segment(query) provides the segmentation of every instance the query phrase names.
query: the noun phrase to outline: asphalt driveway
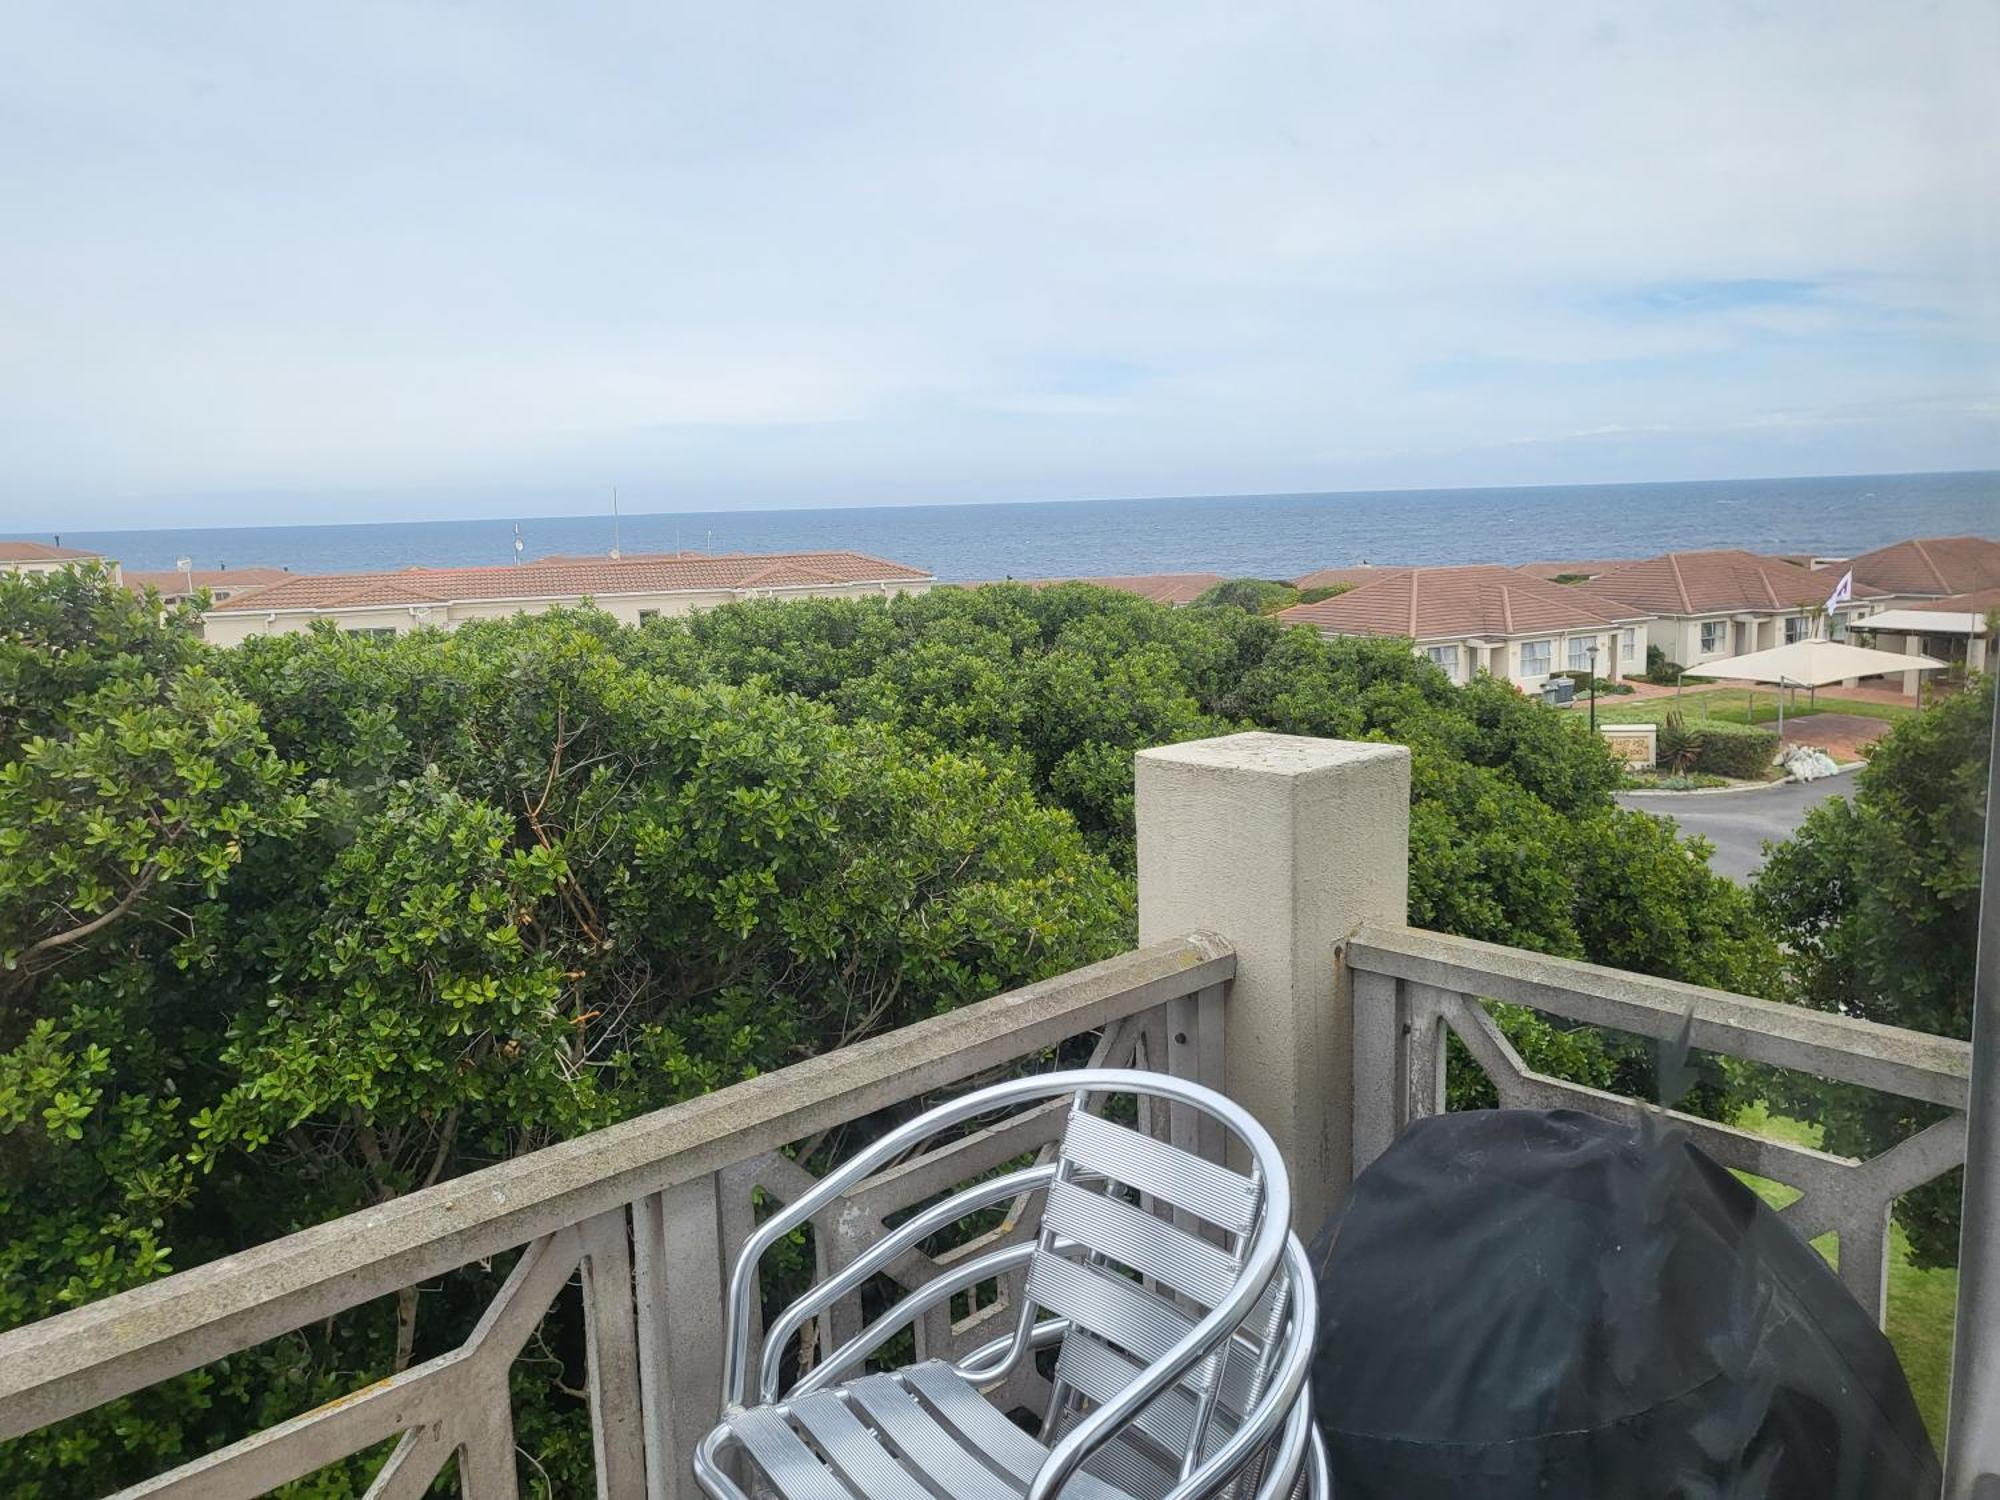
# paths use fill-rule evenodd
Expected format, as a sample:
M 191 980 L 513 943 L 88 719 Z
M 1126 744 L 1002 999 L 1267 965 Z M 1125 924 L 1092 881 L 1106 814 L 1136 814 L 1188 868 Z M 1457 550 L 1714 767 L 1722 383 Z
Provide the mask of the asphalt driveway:
M 1616 800 L 1625 807 L 1674 819 L 1684 834 L 1698 834 L 1713 842 L 1712 869 L 1742 884 L 1764 863 L 1763 842 L 1787 838 L 1795 831 L 1809 809 L 1831 796 L 1852 794 L 1853 772 L 1806 783 L 1781 783 L 1767 787 L 1702 794 L 1641 792 L 1618 793 Z

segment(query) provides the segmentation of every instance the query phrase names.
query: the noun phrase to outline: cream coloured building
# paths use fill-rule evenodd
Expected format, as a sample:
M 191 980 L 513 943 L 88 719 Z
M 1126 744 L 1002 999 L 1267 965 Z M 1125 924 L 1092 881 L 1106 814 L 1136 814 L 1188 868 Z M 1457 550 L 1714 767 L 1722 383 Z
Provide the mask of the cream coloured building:
M 1607 571 L 1575 586 L 1617 607 L 1636 610 L 1650 616 L 1645 638 L 1671 661 L 1693 669 L 1705 662 L 1777 647 L 1809 637 L 1822 628 L 1818 617 L 1841 575 L 1740 549 L 1668 553 Z M 1827 629 L 1839 636 L 1852 618 L 1870 611 L 1879 592 L 1856 577 L 1853 599 L 1840 609 Z
M 1379 576 L 1331 599 L 1281 610 L 1279 620 L 1311 626 L 1324 634 L 1405 637 L 1458 684 L 1484 673 L 1509 680 L 1525 692 L 1537 692 L 1550 677 L 1591 671 L 1611 681 L 1642 668 L 1648 618 L 1642 610 L 1612 604 L 1572 586 L 1555 584 L 1507 566 L 1479 565 L 1371 570 Z
M 121 573 L 119 562 L 92 552 L 30 541 L 0 540 L 0 571 L 43 574 L 57 572 L 72 565 L 89 562 L 102 564 L 108 569 L 114 581 L 120 581 Z
M 630 625 L 742 600 L 880 596 L 929 591 L 935 579 L 926 571 L 848 551 L 769 554 L 660 554 L 613 559 L 551 558 L 521 565 L 473 568 L 414 568 L 391 572 L 300 575 L 232 597 L 204 615 L 206 638 L 226 646 L 254 636 L 300 631 L 323 619 L 358 635 L 395 635 L 421 628 L 449 629 L 470 620 L 497 618 L 588 602 Z

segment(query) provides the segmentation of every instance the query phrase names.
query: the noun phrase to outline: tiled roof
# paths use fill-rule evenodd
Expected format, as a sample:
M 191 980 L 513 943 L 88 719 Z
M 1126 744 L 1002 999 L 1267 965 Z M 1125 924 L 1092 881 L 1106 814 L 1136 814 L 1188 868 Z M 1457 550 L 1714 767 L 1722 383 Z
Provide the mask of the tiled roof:
M 1599 627 L 1640 618 L 1644 612 L 1595 597 L 1574 586 L 1557 585 L 1503 565 L 1482 565 L 1404 569 L 1320 603 L 1296 605 L 1279 613 L 1284 622 L 1311 625 L 1331 633 L 1406 636 L 1421 640 L 1514 635 L 1530 632 Z
M 1563 560 L 1537 561 L 1519 565 L 1519 571 L 1553 582 L 1557 577 L 1573 577 L 1594 578 L 1605 573 L 1632 565 L 1636 559 L 1610 559 L 1606 560 Z
M 595 595 L 688 592 L 927 581 L 933 576 L 921 570 L 850 551 L 816 552 L 549 562 L 476 568 L 412 568 L 395 572 L 300 575 L 232 598 L 213 614 L 294 610 L 325 611 L 373 606 L 434 605 L 477 599 L 578 599 Z
M 1976 614 L 1981 615 L 2000 609 L 2000 586 L 1916 601 L 1896 607 L 1900 612 L 1905 610 Z
M 1131 594 L 1156 602 L 1171 605 L 1186 605 L 1217 585 L 1226 581 L 1225 575 L 1209 572 L 1157 574 L 993 580 L 1017 583 L 1037 588 L 1067 583 L 1082 583 Z
M 1855 557 L 1850 561 L 1856 580 L 1891 594 L 1932 595 L 1958 594 L 2000 586 L 2000 541 L 1976 536 L 1911 539 Z
M 1323 568 L 1290 580 L 1296 588 L 1305 590 L 1343 585 L 1357 586 L 1378 581 L 1393 574 L 1407 571 L 1402 568 L 1361 564 L 1356 566 Z
M 0 562 L 35 562 L 92 559 L 102 554 L 30 541 L 0 540 Z
M 149 586 L 166 596 L 185 592 L 191 582 L 194 589 L 243 591 L 285 580 L 292 576 L 286 569 L 272 567 L 246 566 L 234 569 L 193 570 L 191 575 L 178 570 L 125 570 L 122 575 L 123 584 L 133 593 L 143 593 Z
M 634 553 L 630 552 L 622 553 L 620 560 L 629 562 L 678 560 L 708 555 L 697 551 L 685 549 L 678 551 Z M 552 554 L 531 560 L 531 564 L 585 564 L 612 560 L 607 553 L 593 554 Z
M 1608 600 L 1665 615 L 1690 615 L 1724 612 L 1779 611 L 1824 604 L 1842 574 L 1831 568 L 1816 571 L 1782 560 L 1738 549 L 1673 552 L 1615 569 L 1578 586 Z M 1861 582 L 1858 571 L 1853 593 L 1860 598 L 1876 596 L 1882 591 Z

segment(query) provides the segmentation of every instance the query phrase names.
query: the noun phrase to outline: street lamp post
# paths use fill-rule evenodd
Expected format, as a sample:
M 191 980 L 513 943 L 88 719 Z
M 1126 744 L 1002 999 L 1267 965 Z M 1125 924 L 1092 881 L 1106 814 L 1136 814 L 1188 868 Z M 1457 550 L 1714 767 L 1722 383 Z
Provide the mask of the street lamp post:
M 1593 640 L 1586 650 L 1590 673 L 1589 711 L 1589 722 L 1591 731 L 1595 733 L 1597 728 L 1596 713 L 1597 682 L 1596 661 L 1599 654 L 1599 645 Z

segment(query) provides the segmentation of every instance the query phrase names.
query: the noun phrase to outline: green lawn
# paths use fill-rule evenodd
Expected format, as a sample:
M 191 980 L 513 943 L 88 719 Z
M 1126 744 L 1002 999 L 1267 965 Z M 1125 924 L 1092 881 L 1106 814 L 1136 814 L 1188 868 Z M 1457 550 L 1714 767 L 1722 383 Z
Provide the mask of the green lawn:
M 1669 712 L 1680 711 L 1689 724 L 1712 720 L 1742 724 L 1775 722 L 1778 716 L 1775 687 L 1751 691 L 1734 687 L 1698 687 L 1690 684 L 1680 695 L 1629 699 L 1599 698 L 1596 714 L 1600 723 L 1661 723 Z M 1817 713 L 1843 713 L 1894 722 L 1910 715 L 1912 708 L 1841 698 L 1824 689 L 1812 703 L 1805 692 L 1787 690 L 1786 718 Z
M 1892 1228 L 1887 1331 L 1901 1361 L 1934 1442 L 1941 1447 L 1944 1441 L 1958 1275 L 1953 1269 L 1921 1269 L 1910 1264 L 1908 1239 L 1899 1225 Z M 1740 1114 L 1737 1126 L 1777 1139 L 1817 1147 L 1821 1144 L 1819 1128 L 1785 1116 L 1773 1115 L 1761 1104 Z M 1773 1207 L 1782 1207 L 1799 1196 L 1795 1188 L 1740 1172 L 1739 1176 Z M 1812 1242 L 1833 1265 L 1838 1265 L 1838 1250 L 1832 1234 Z

